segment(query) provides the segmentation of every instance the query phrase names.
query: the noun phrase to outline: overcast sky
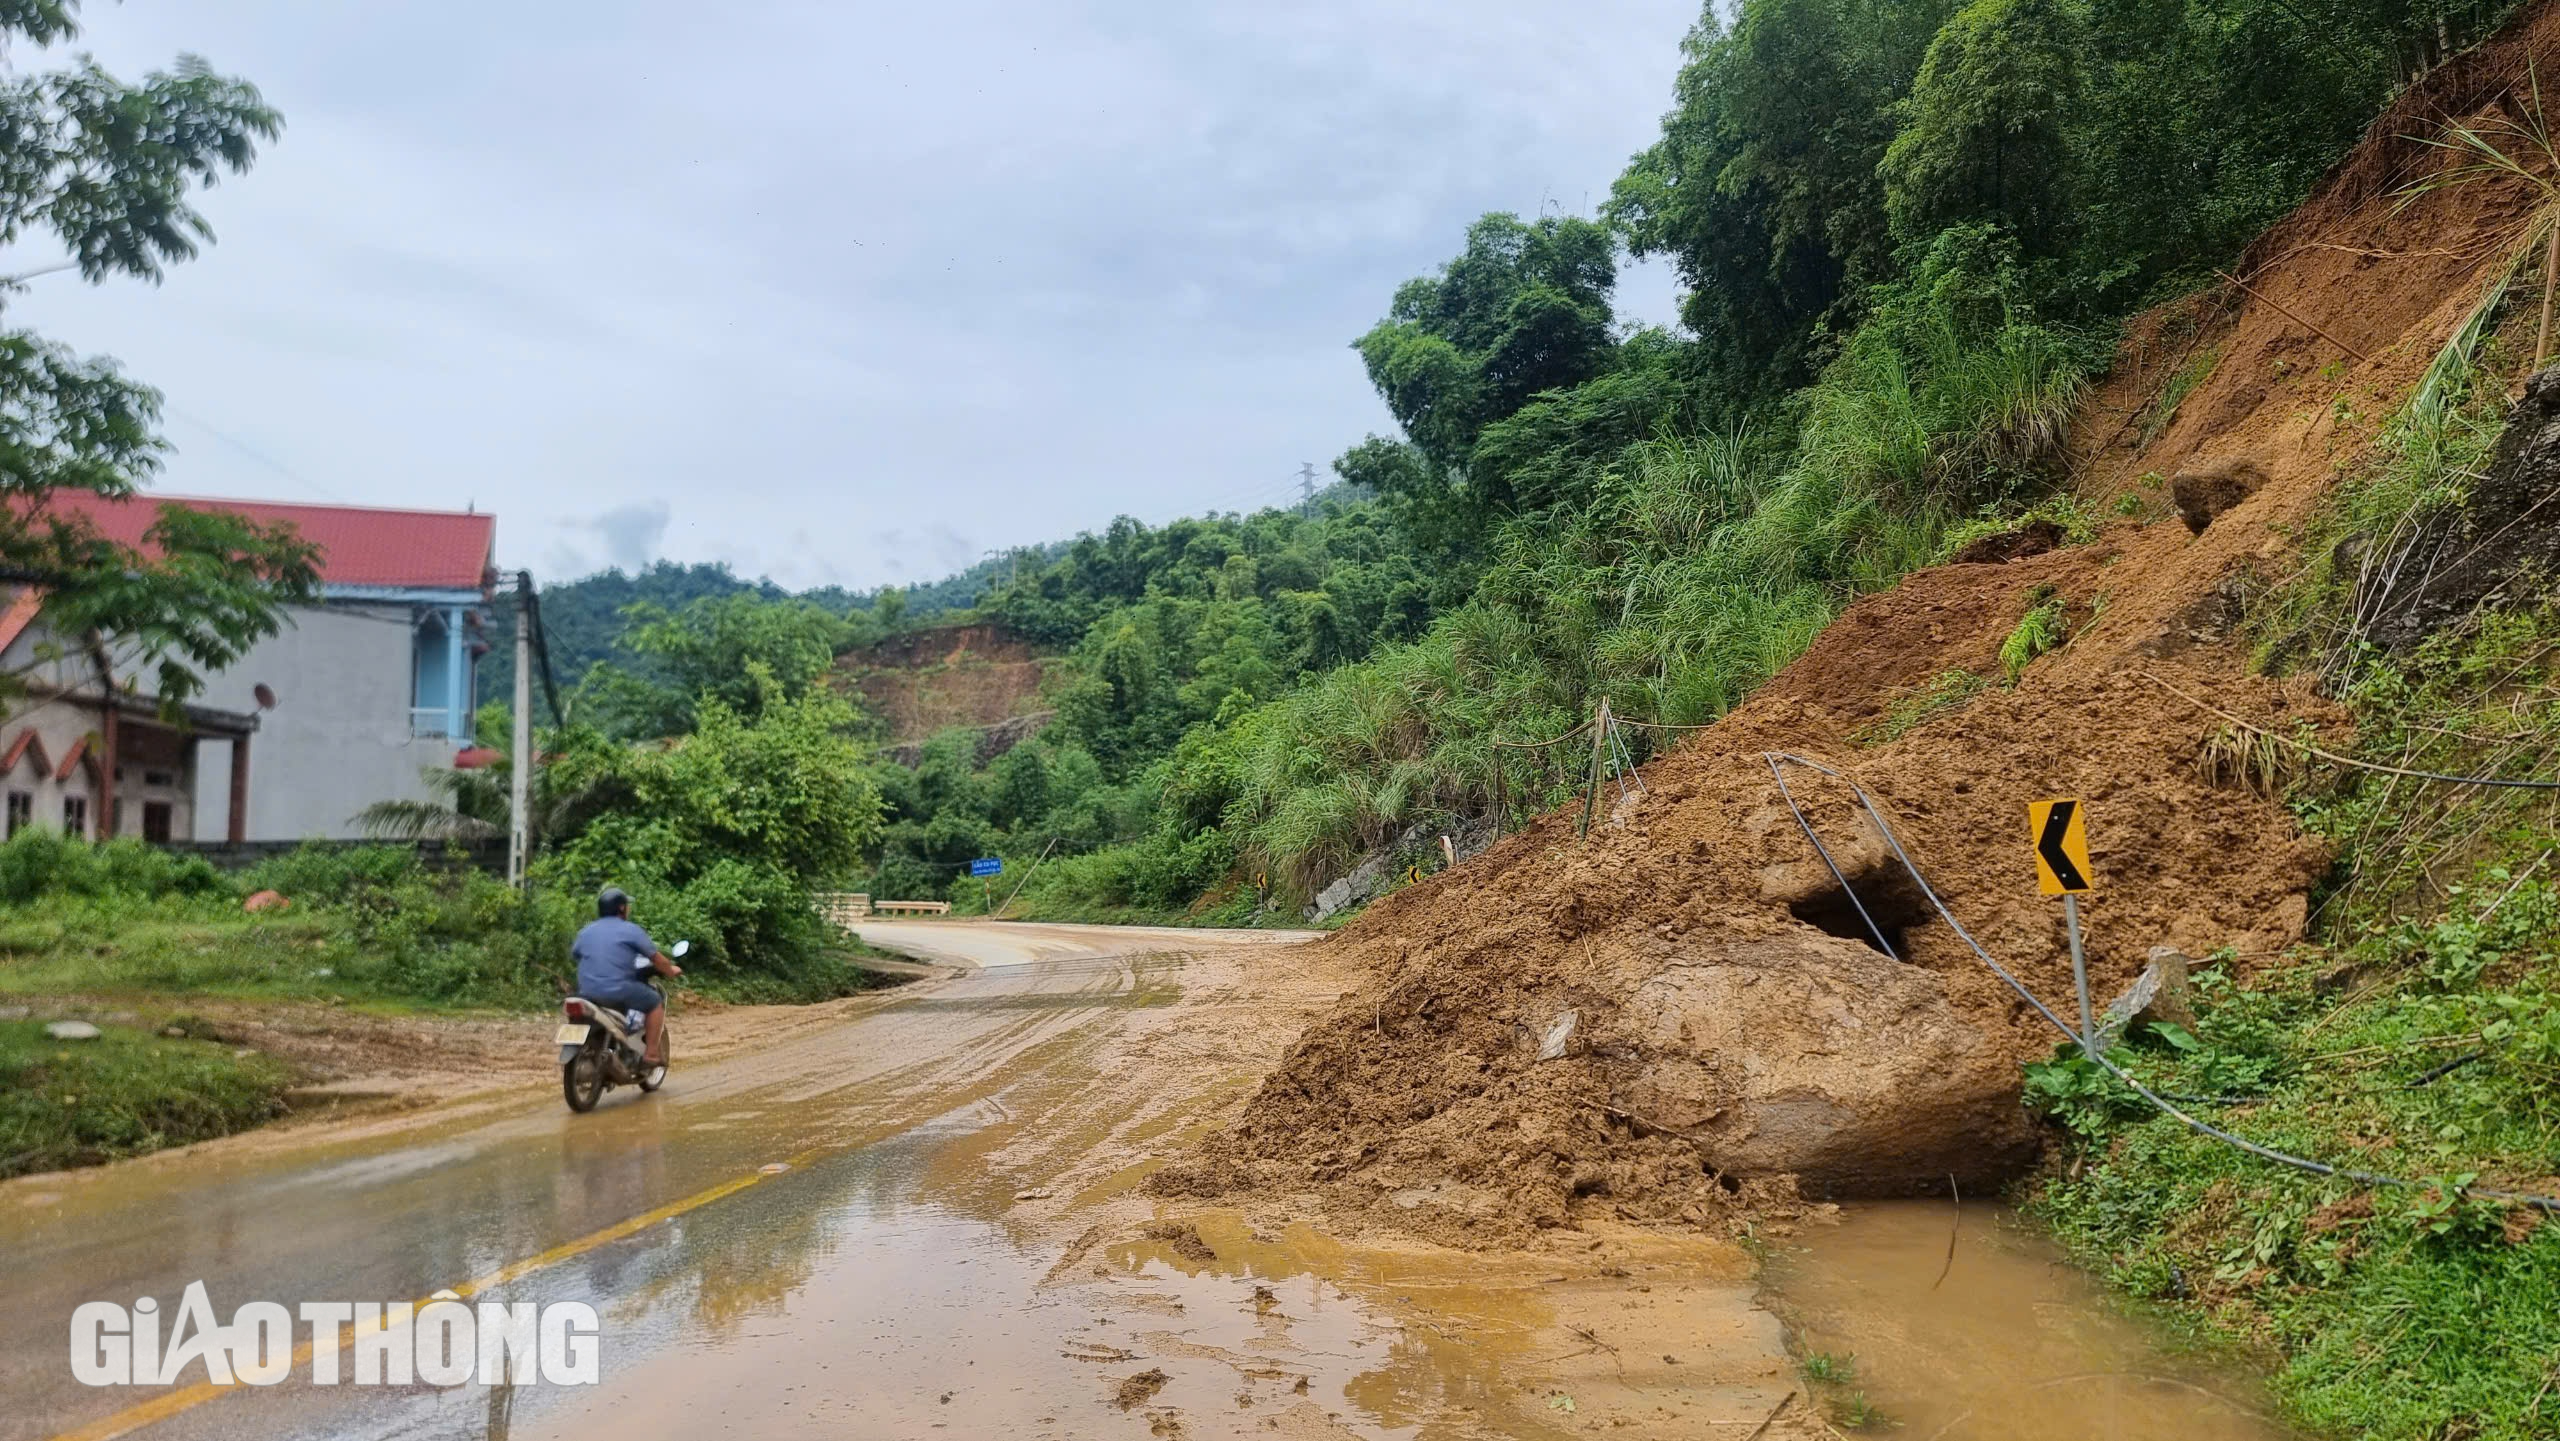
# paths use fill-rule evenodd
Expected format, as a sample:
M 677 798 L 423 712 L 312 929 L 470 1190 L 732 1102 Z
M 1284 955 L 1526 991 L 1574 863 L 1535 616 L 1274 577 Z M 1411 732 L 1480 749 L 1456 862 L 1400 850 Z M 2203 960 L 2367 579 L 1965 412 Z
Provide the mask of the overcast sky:
M 1301 460 L 1320 466 L 1388 421 L 1347 344 L 1381 315 L 1396 284 L 1449 258 L 1470 220 L 1488 210 L 1590 212 L 1665 111 L 1693 0 L 1260 0 L 937 0 L 930 2 L 623 0 L 91 0 L 80 47 L 129 77 L 191 50 L 258 85 L 288 124 L 254 169 L 203 198 L 220 242 L 159 286 L 38 278 L 10 316 L 85 351 L 109 353 L 166 395 L 175 454 L 158 488 L 174 492 L 494 510 L 502 564 L 562 580 L 611 564 L 713 560 L 796 587 L 933 580 L 1001 547 L 1069 536 L 1125 512 L 1149 521 L 1288 498 Z M 1668 321 L 1672 285 L 1652 266 L 1625 279 L 1621 314 Z

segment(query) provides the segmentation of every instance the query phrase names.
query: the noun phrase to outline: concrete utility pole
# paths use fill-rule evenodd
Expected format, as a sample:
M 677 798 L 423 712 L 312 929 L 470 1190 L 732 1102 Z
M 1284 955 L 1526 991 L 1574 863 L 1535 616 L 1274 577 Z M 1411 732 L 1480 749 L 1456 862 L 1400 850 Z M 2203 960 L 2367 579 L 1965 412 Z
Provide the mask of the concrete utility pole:
M 534 662 L 531 611 L 532 585 L 528 571 L 518 571 L 515 616 L 515 664 L 512 733 L 513 753 L 510 770 L 510 835 L 508 877 L 511 885 L 521 885 L 529 856 L 529 792 L 534 760 L 532 752 L 532 678 Z
M 1315 468 L 1312 462 L 1303 462 L 1299 475 L 1302 489 L 1302 516 L 1312 516 L 1312 503 L 1315 490 Z

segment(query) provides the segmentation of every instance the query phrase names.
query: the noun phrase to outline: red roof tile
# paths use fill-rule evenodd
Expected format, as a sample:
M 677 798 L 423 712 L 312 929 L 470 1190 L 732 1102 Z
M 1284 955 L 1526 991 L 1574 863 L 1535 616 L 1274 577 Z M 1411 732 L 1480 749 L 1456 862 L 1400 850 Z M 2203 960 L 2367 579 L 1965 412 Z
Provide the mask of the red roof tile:
M 50 769 L 50 762 L 37 732 L 32 726 L 23 729 L 0 762 L 0 775 L 12 772 L 31 749 L 36 757 L 37 770 L 40 775 Z
M 494 518 L 493 514 L 236 500 L 146 494 L 115 501 L 86 492 L 56 491 L 47 503 L 46 514 L 86 517 L 106 538 L 139 548 L 162 503 L 176 503 L 200 510 L 235 514 L 265 525 L 288 524 L 320 549 L 319 573 L 324 586 L 481 590 L 492 558 Z
M 5 611 L 0 611 L 0 650 L 4 650 L 16 640 L 41 611 L 46 592 L 40 587 L 29 586 L 21 589 L 12 597 Z

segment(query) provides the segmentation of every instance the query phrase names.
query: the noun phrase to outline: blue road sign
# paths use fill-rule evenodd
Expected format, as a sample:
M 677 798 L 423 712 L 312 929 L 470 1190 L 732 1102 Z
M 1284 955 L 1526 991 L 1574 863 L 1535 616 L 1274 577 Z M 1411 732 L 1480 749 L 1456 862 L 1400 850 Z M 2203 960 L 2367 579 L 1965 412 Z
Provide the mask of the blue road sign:
M 1003 863 L 1000 858 L 981 858 L 970 861 L 970 874 L 974 877 L 990 877 L 1000 874 L 1003 869 Z

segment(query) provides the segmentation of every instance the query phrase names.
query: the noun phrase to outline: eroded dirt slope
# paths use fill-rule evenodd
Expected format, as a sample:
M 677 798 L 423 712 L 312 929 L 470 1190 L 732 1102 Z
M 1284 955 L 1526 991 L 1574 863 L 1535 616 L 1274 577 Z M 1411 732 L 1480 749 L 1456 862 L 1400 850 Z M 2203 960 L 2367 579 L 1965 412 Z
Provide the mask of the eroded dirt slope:
M 1005 747 L 1037 728 L 1044 666 L 1038 653 L 1000 624 L 980 623 L 919 629 L 837 657 L 836 683 L 859 693 L 865 708 L 884 720 L 893 743 L 910 748 L 944 729 L 962 726 L 1006 731 Z M 920 752 L 901 757 L 912 765 Z
M 2087 545 L 1992 564 L 1946 565 L 1855 604 L 1807 654 L 1730 717 L 1644 768 L 1644 786 L 1577 844 L 1571 815 L 1552 815 L 1465 865 L 1384 901 L 1329 943 L 1365 979 L 1294 1045 L 1232 1128 L 1153 1181 L 1159 1191 L 1206 1196 L 1247 1189 L 1318 1195 L 1339 1213 L 1400 1229 L 1486 1240 L 1599 1214 L 1706 1222 L 1786 1193 L 1877 1194 L 1986 1185 L 2027 1163 L 2036 1138 L 2018 1103 L 2018 1063 L 2049 1052 L 2056 1036 L 1926 909 L 1834 781 L 1800 769 L 1787 779 L 1886 932 L 1896 956 L 1875 948 L 1784 806 L 1764 752 L 1793 751 L 1845 769 L 1875 796 L 1943 899 L 1978 939 L 2059 1010 L 2071 1002 L 2059 907 L 2036 894 L 2024 806 L 2040 796 L 2084 797 L 2102 890 L 2087 904 L 2092 972 L 2103 994 L 2121 989 L 2156 944 L 2262 965 L 2299 938 L 2325 854 L 2267 799 L 2209 782 L 2199 761 L 2218 722 L 2159 682 L 2263 720 L 2338 722 L 2314 695 L 2255 675 L 2234 635 L 2240 598 L 2292 566 L 2289 538 L 2524 243 L 2525 187 L 2492 183 L 2405 194 L 2447 156 L 2417 138 L 2519 105 L 2529 66 L 2560 63 L 2560 11 L 2548 4 L 2405 95 L 2302 209 L 2251 247 L 2232 284 L 2143 318 L 2081 418 L 2073 483 L 2091 502 L 2140 508 Z M 2069 603 L 2075 638 L 2023 674 L 1880 745 L 1861 741 L 1896 702 L 1957 668 L 1996 678 L 1998 644 L 2046 587 Z M 2203 354 L 2211 372 L 2167 415 L 2163 384 Z M 1536 1059 L 1568 1011 L 1575 1022 L 1559 1059 Z

